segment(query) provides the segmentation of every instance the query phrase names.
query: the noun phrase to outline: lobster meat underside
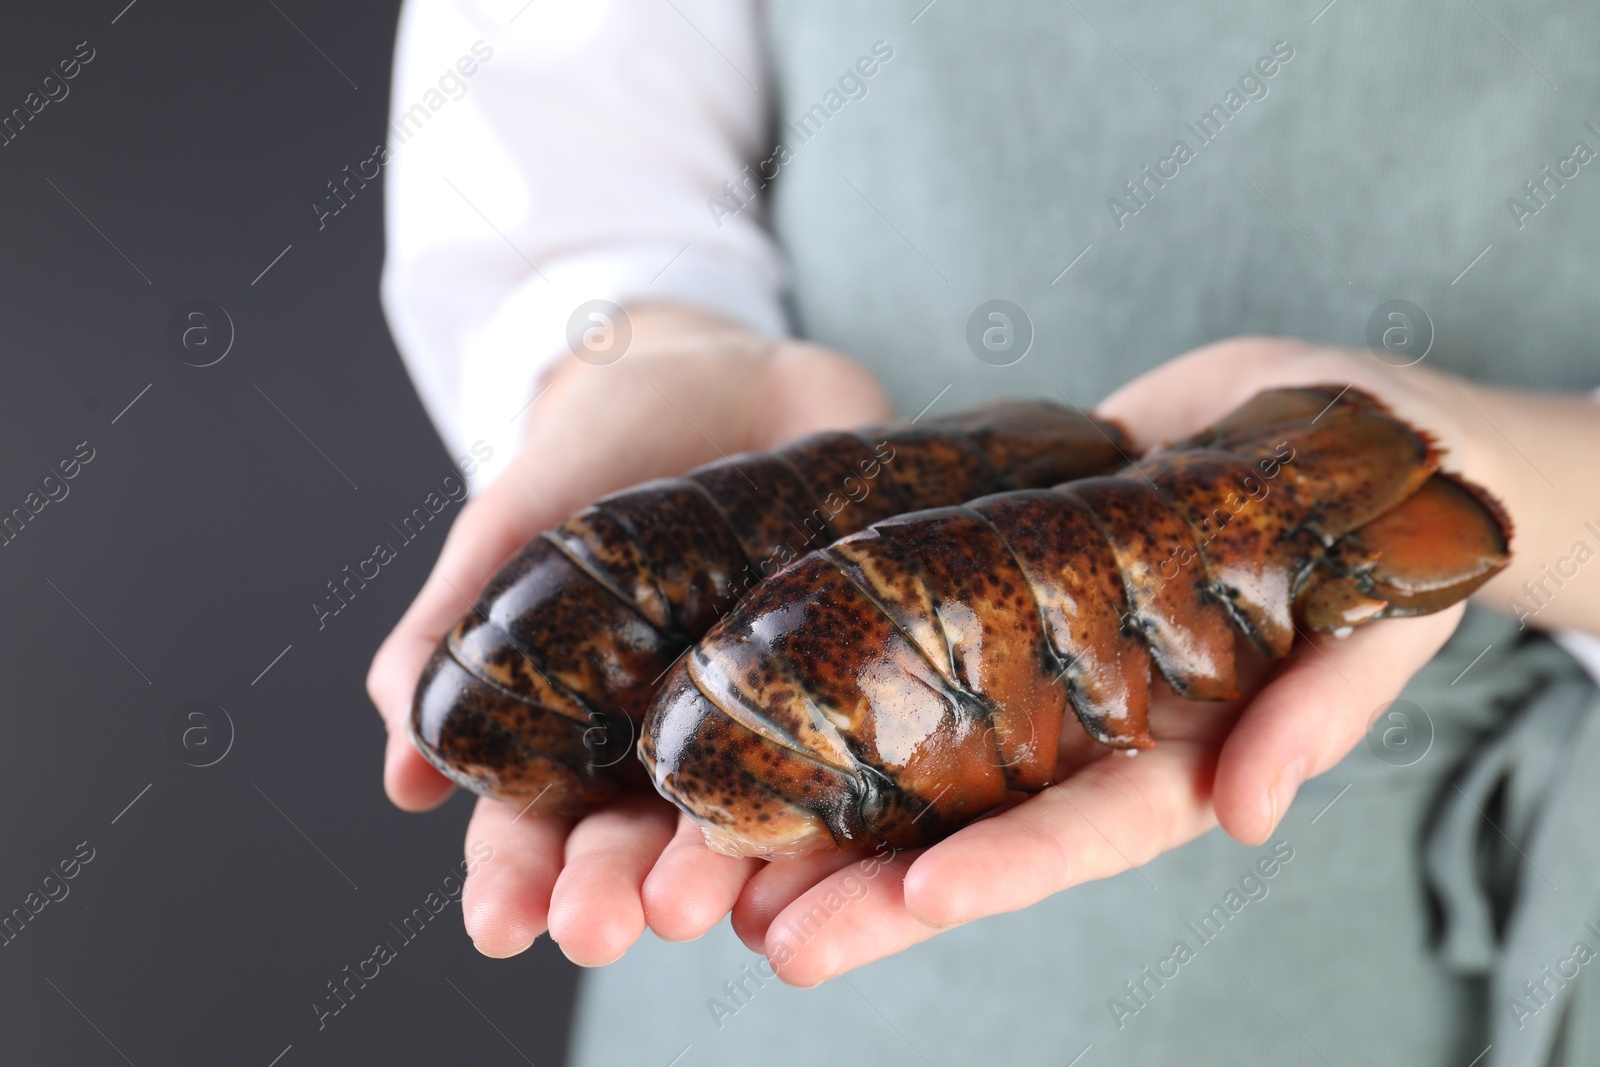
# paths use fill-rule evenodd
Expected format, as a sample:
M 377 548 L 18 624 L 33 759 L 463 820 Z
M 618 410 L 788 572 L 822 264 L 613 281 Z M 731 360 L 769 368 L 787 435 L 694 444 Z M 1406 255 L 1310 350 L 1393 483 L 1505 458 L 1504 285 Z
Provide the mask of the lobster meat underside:
M 531 541 L 493 577 L 476 604 L 438 645 L 418 684 L 409 725 L 413 743 L 443 773 L 475 792 L 554 813 L 577 814 L 631 783 L 649 789 L 632 754 L 640 722 L 663 675 L 680 655 L 757 582 L 804 553 L 894 514 L 960 502 L 986 493 L 1052 484 L 1117 466 L 1126 443 L 1118 427 L 1047 402 L 1004 402 L 922 423 L 813 435 L 770 453 L 738 455 L 677 478 L 654 481 L 606 497 Z
M 917 846 L 945 836 L 1020 792 L 1037 792 L 1052 783 L 1068 707 L 1091 737 L 1112 748 L 1148 748 L 1152 665 L 1178 695 L 1200 701 L 1237 698 L 1236 633 L 1274 659 L 1288 654 L 1299 627 L 1336 632 L 1379 618 L 1431 613 L 1461 600 L 1507 564 L 1511 522 L 1488 492 L 1442 471 L 1434 442 L 1359 389 L 1320 386 L 1263 392 L 1211 428 L 1117 472 L 889 518 L 808 555 L 754 590 L 674 667 L 646 719 L 639 752 L 658 790 L 699 821 L 713 849 L 739 855 L 790 855 L 820 847 Z

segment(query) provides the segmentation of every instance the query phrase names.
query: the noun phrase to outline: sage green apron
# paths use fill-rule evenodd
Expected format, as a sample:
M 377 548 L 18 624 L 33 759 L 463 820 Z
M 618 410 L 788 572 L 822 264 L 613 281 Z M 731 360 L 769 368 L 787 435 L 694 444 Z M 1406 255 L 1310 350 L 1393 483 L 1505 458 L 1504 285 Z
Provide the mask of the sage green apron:
M 769 219 L 793 266 L 793 314 L 800 333 L 858 356 L 882 378 L 902 411 L 949 410 L 995 395 L 1063 396 L 1086 407 L 1128 379 L 1200 344 L 1244 333 L 1272 333 L 1367 348 L 1489 382 L 1586 391 L 1600 380 L 1600 6 L 1574 2 L 1236 3 L 774 0 L 766 9 L 776 108 Z M 1600 1062 L 1600 874 L 1600 700 L 1576 663 L 1545 638 L 1476 608 L 1447 646 L 1339 767 L 1306 785 L 1271 844 L 1249 849 L 1217 831 L 1134 872 L 1065 892 L 1022 912 L 977 922 L 809 992 L 783 988 L 723 925 L 691 946 L 645 941 L 619 963 L 584 976 L 574 1053 L 577 1064 L 921 1063 L 1102 1064 L 1575 1065 Z

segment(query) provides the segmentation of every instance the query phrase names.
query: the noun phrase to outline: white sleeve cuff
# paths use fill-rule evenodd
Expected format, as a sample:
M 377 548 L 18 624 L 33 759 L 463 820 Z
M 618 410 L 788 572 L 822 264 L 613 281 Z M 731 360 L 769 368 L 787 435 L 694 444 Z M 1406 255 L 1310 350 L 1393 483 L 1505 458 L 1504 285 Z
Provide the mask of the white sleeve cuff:
M 1572 630 L 1561 630 L 1553 634 L 1554 640 L 1570 653 L 1586 670 L 1596 683 L 1600 685 L 1600 637 L 1584 632 Z
M 568 337 L 569 322 L 583 305 L 600 299 L 624 306 L 669 301 L 704 309 L 771 337 L 786 332 L 786 318 L 772 279 L 753 274 L 750 266 L 689 248 L 643 244 L 577 255 L 546 263 L 512 292 L 482 326 L 462 339 L 460 386 L 453 411 L 438 412 L 438 421 L 457 454 L 466 451 L 469 443 L 482 442 L 490 453 L 470 479 L 471 490 L 479 491 L 499 475 L 519 449 L 532 398 L 555 363 L 572 353 Z

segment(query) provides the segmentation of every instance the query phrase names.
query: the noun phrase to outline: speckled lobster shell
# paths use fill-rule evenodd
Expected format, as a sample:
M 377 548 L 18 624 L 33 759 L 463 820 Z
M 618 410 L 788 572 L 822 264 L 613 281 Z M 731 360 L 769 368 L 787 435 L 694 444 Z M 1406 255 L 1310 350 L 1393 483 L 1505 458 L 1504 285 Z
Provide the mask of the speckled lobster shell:
M 713 847 L 736 854 L 788 854 L 826 846 L 920 845 L 946 835 L 1021 791 L 1038 791 L 1053 782 L 1063 722 L 1070 709 L 1090 735 L 1110 747 L 1133 749 L 1152 745 L 1147 718 L 1153 666 L 1184 698 L 1236 697 L 1235 634 L 1274 658 L 1288 654 L 1299 627 L 1336 631 L 1378 618 L 1432 612 L 1463 599 L 1509 561 L 1510 522 L 1485 491 L 1438 471 L 1439 455 L 1431 440 L 1359 389 L 1331 386 L 1264 392 L 1209 430 L 1118 472 L 888 518 L 809 555 L 757 589 L 673 668 L 647 720 L 639 751 L 659 791 L 701 822 Z
M 669 666 L 753 586 L 808 551 L 897 513 L 949 504 L 996 491 L 1049 484 L 1114 467 L 1125 444 L 1118 427 L 1052 403 L 1001 402 L 965 413 L 906 424 L 813 435 L 769 453 L 737 455 L 677 478 L 654 481 L 604 498 L 529 543 L 495 575 L 470 611 L 431 656 L 417 688 L 409 726 L 414 743 L 437 768 L 474 792 L 551 812 L 579 813 L 630 782 L 649 788 L 632 754 L 640 720 Z

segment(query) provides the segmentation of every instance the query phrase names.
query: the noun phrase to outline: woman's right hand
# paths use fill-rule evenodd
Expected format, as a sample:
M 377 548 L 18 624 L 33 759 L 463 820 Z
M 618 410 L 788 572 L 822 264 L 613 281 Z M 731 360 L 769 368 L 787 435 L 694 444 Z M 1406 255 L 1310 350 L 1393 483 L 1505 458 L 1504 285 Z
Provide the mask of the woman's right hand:
M 836 352 L 812 345 L 763 338 L 700 311 L 653 305 L 631 311 L 632 345 L 620 360 L 600 367 L 570 359 L 552 373 L 546 390 L 532 407 L 522 449 L 502 475 L 460 511 L 426 584 L 373 658 L 366 686 L 388 729 L 383 785 L 393 803 L 407 811 L 428 811 L 443 802 L 454 787 L 415 750 L 405 731 L 415 685 L 428 656 L 493 575 L 526 541 L 602 495 L 743 451 L 770 449 L 801 435 L 888 419 L 892 410 L 871 374 Z M 465 928 L 481 952 L 499 958 L 520 953 L 546 928 L 572 961 L 589 966 L 612 962 L 634 943 L 645 927 L 643 880 L 674 836 L 677 811 L 659 796 L 636 794 L 619 798 L 575 821 L 480 798 L 466 834 L 476 856 L 492 847 L 492 859 L 474 865 L 462 898 Z

